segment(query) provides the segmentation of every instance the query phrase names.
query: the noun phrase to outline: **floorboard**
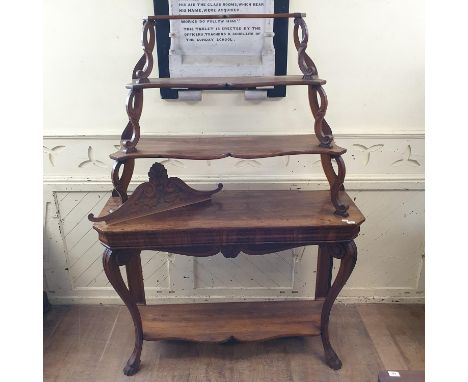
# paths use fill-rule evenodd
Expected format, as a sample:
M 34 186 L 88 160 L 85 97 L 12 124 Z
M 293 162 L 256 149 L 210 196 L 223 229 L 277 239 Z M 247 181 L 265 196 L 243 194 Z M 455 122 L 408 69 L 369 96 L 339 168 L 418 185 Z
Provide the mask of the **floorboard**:
M 373 342 L 374 346 L 386 369 L 391 370 L 424 370 L 424 307 L 419 305 L 376 304 L 358 305 L 359 313 Z
M 125 306 L 53 306 L 51 311 L 44 317 L 44 381 L 71 382 L 99 381 L 104 382 L 134 381 L 183 382 L 304 382 L 312 381 L 329 382 L 376 382 L 378 371 L 387 369 L 424 370 L 424 305 L 368 304 L 344 305 L 338 304 L 333 308 L 330 325 L 331 341 L 343 362 L 343 368 L 338 371 L 331 370 L 323 362 L 323 350 L 319 337 L 281 339 L 263 342 L 218 344 L 200 344 L 178 341 L 144 342 L 142 356 L 142 369 L 133 377 L 123 376 L 122 369 L 133 347 L 133 324 Z

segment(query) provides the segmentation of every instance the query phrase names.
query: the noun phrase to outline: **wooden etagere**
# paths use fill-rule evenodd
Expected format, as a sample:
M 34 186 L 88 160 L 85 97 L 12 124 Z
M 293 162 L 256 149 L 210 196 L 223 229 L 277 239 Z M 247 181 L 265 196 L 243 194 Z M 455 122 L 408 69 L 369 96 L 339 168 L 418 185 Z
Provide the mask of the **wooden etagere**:
M 328 101 L 314 62 L 306 52 L 309 36 L 303 13 L 279 14 L 173 15 L 148 16 L 143 23 L 143 54 L 133 71 L 127 102 L 128 123 L 121 136 L 121 148 L 110 156 L 115 161 L 112 173 L 113 193 L 99 217 L 89 216 L 99 234 L 99 239 L 107 247 L 103 259 L 104 269 L 111 283 L 129 309 L 135 326 L 135 348 L 124 370 L 126 376 L 138 372 L 143 340 L 182 339 L 197 341 L 259 340 L 296 335 L 321 335 L 328 365 L 337 370 L 342 364 L 331 345 L 328 336 L 328 322 L 332 304 L 353 270 L 357 255 L 354 241 L 365 218 L 344 191 L 346 170 L 342 155 L 347 151 L 335 144 L 332 131 L 325 119 Z M 140 256 L 142 250 L 156 250 L 197 257 L 211 256 L 221 252 L 226 257 L 235 257 L 241 252 L 251 255 L 262 255 L 307 245 L 319 245 L 319 250 L 315 301 L 300 301 L 277 303 L 215 304 L 216 308 L 210 305 L 146 306 Z M 167 78 L 150 78 L 154 63 L 155 25 L 160 20 L 185 19 L 222 19 L 227 18 L 294 18 L 294 40 L 298 55 L 298 66 L 303 74 L 269 77 Z M 189 89 L 249 89 L 276 85 L 307 86 L 314 127 L 309 135 L 249 136 L 162 136 L 149 138 L 141 137 L 139 123 L 143 108 L 143 94 L 145 89 L 160 88 Z M 212 160 L 230 157 L 249 159 L 301 154 L 319 154 L 331 191 L 222 191 L 222 183 L 211 191 L 196 191 L 178 178 L 169 177 L 164 166 L 156 162 L 150 169 L 148 182 L 139 185 L 130 196 L 127 191 L 132 178 L 136 158 L 171 158 L 197 160 Z M 331 276 L 333 258 L 341 260 L 338 274 L 332 285 Z M 119 270 L 126 265 L 128 288 L 124 283 Z

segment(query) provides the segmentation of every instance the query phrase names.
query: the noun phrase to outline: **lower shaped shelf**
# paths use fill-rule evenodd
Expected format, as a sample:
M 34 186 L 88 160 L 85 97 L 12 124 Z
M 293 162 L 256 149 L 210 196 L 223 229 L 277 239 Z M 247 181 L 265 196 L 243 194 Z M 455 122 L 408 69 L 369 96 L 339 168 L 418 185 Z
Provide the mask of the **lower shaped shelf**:
M 139 306 L 142 320 L 144 340 L 184 340 L 200 342 L 211 342 L 222 343 L 230 340 L 247 341 L 255 341 L 286 337 L 320 335 L 320 322 L 323 300 L 305 300 L 301 301 L 247 302 L 233 303 L 180 304 L 166 305 Z

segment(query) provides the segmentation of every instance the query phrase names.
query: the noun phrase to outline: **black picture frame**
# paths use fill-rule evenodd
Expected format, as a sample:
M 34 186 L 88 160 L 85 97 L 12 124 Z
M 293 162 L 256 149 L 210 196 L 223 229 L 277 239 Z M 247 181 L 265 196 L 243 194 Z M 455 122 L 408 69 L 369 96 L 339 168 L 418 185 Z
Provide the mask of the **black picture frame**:
M 275 49 L 275 75 L 279 76 L 287 74 L 288 31 L 288 18 L 279 18 L 274 20 L 274 36 L 273 41 Z M 169 63 L 169 51 L 171 43 L 170 36 L 170 20 L 159 20 L 156 24 L 156 32 L 159 78 L 170 78 Z M 154 10 L 154 15 L 169 15 L 169 0 L 153 0 Z M 289 13 L 289 0 L 274 0 L 274 13 Z M 286 86 L 275 86 L 274 88 L 267 91 L 267 96 L 271 98 L 286 97 Z M 178 90 L 169 88 L 160 88 L 161 99 L 178 99 Z

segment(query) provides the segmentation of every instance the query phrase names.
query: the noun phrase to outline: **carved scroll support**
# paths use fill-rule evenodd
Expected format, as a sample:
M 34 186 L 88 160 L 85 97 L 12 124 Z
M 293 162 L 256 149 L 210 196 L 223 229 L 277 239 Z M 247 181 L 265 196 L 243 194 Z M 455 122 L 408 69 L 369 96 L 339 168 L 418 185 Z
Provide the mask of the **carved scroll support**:
M 323 87 L 319 86 L 309 86 L 308 91 L 309 105 L 315 120 L 314 127 L 314 131 L 317 138 L 320 142 L 320 147 L 331 148 L 333 140 L 333 135 L 330 127 L 326 121 L 325 118 L 328 106 L 328 99 Z
M 306 52 L 308 44 L 309 36 L 308 29 L 307 25 L 305 21 L 302 17 L 298 17 L 294 19 L 294 41 L 298 54 L 298 63 L 304 79 L 311 79 L 318 76 L 318 72 L 316 67 L 313 61 L 310 57 Z M 301 31 L 301 37 L 299 34 L 299 28 Z
M 127 98 L 126 109 L 129 121 L 121 137 L 121 148 L 124 153 L 136 152 L 136 146 L 140 138 L 140 128 L 139 121 L 141 116 L 143 105 L 143 90 L 131 90 Z M 142 44 L 144 53 L 137 63 L 133 71 L 132 76 L 133 79 L 141 82 L 145 81 L 151 73 L 154 65 L 153 51 L 155 46 L 155 20 L 145 20 L 143 25 Z
M 139 121 L 142 113 L 143 105 L 143 89 L 132 89 L 129 93 L 127 99 L 126 109 L 129 121 L 121 136 L 121 148 L 123 152 L 128 153 L 136 151 L 136 146 L 140 138 L 140 128 Z
M 113 251 L 109 249 L 105 249 L 103 256 L 103 265 L 105 273 L 109 281 L 127 307 L 131 315 L 134 324 L 135 332 L 135 340 L 134 349 L 123 371 L 125 375 L 130 376 L 135 374 L 140 369 L 140 359 L 143 341 L 143 333 L 141 317 L 135 300 L 133 297 L 131 292 L 125 284 L 120 271 L 120 266 L 128 264 L 131 257 L 137 255 L 134 251 Z
M 324 119 L 328 105 L 328 100 L 324 89 L 320 86 L 309 86 L 308 92 L 310 108 L 315 119 L 314 131 L 320 142 L 321 147 L 331 148 L 331 146 L 333 139 L 333 135 L 329 126 Z M 318 72 L 315 64 L 306 51 L 308 46 L 309 35 L 307 25 L 302 17 L 297 17 L 294 21 L 294 41 L 298 54 L 298 64 L 304 79 L 312 79 L 318 77 Z
M 135 66 L 132 73 L 132 79 L 138 79 L 137 73 L 139 73 L 145 66 L 146 60 L 146 56 L 147 55 L 143 54 Z
M 153 52 L 155 45 L 155 20 L 145 20 L 143 24 L 142 40 L 142 44 L 144 53 L 145 62 L 143 68 L 136 68 L 134 74 L 138 80 L 143 80 L 148 78 L 152 71 L 154 63 Z
M 151 168 L 149 172 L 149 181 L 139 185 L 125 203 L 123 203 L 117 210 L 109 211 L 108 215 L 96 217 L 91 213 L 87 218 L 91 221 L 96 222 L 104 221 L 108 224 L 115 224 L 128 220 L 151 215 L 161 212 L 172 210 L 182 207 L 204 202 L 210 200 L 212 195 L 220 191 L 224 187 L 221 183 L 214 191 L 199 191 L 190 187 L 180 179 L 173 177 L 169 178 L 165 167 L 157 161 Z M 130 180 L 128 175 L 124 173 L 122 177 L 118 178 L 119 165 L 117 164 L 114 170 L 116 189 L 117 193 L 122 192 L 121 197 L 126 197 L 126 188 Z
M 124 161 L 115 161 L 113 167 L 111 175 L 112 181 L 114 188 L 112 195 L 114 197 L 120 197 L 122 203 L 125 203 L 128 199 L 127 190 L 132 177 L 135 163 L 135 159 L 128 159 Z M 120 170 L 123 165 L 122 175 L 120 177 Z
M 341 369 L 342 363 L 333 348 L 330 342 L 328 329 L 329 323 L 329 318 L 332 307 L 338 295 L 339 294 L 349 278 L 355 266 L 357 259 L 357 249 L 353 240 L 348 242 L 327 245 L 327 250 L 323 252 L 327 254 L 332 258 L 340 259 L 341 261 L 338 273 L 325 299 L 321 315 L 321 336 L 324 349 L 326 362 L 329 367 L 335 370 Z
M 345 217 L 349 216 L 348 212 L 349 206 L 340 200 L 340 195 L 341 191 L 344 191 L 344 181 L 346 174 L 346 169 L 344 161 L 341 156 L 334 156 L 325 154 L 321 154 L 321 160 L 322 166 L 325 173 L 328 181 L 330 185 L 331 201 L 335 208 L 335 214 L 341 216 Z M 331 160 L 335 160 L 337 164 L 338 173 L 336 173 Z

